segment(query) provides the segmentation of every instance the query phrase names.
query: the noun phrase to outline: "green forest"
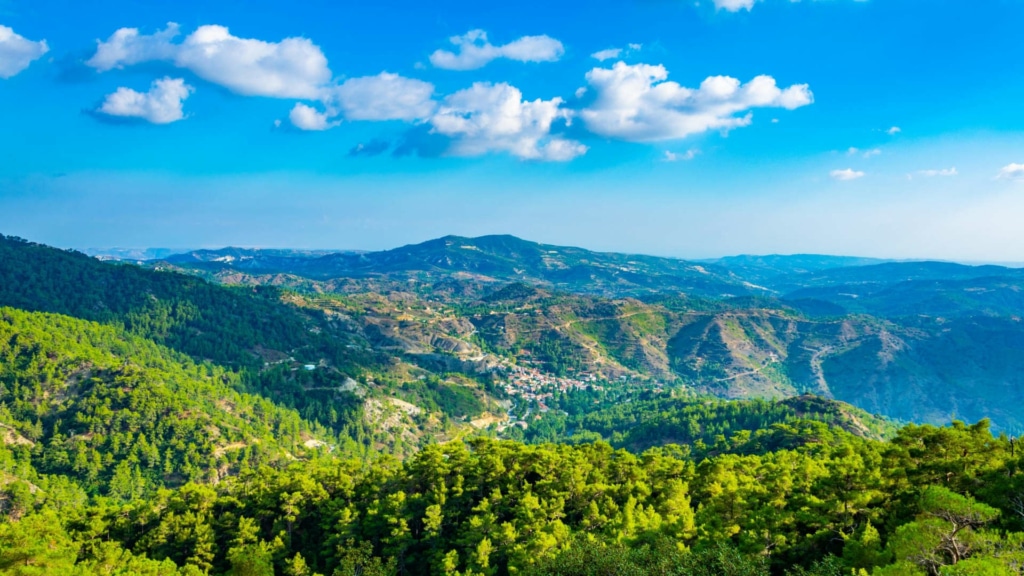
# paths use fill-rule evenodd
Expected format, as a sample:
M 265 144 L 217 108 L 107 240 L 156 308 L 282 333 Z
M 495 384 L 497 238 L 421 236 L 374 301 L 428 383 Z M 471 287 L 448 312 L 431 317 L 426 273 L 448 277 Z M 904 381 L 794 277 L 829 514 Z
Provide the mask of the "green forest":
M 882 428 L 864 436 L 811 399 L 784 403 L 642 400 L 586 417 L 587 429 L 633 449 L 553 434 L 528 443 L 479 437 L 429 445 L 405 460 L 335 448 L 336 435 L 265 399 L 241 392 L 238 375 L 188 358 L 116 328 L 64 316 L 0 309 L 0 376 L 2 403 L 0 570 L 10 574 L 179 574 L 288 575 L 459 574 L 1017 574 L 1024 559 L 1024 459 L 1014 439 L 994 436 L 986 423 Z M 670 443 L 655 446 L 650 437 L 660 421 Z
M 293 305 L 275 288 L 227 288 L 184 275 L 97 262 L 84 256 L 5 238 L 0 251 L 0 575 L 285 575 L 289 576 L 522 575 L 873 576 L 1022 574 L 1024 568 L 1024 456 L 1017 441 L 983 421 L 942 426 L 900 424 L 832 400 L 806 394 L 783 400 L 720 400 L 689 391 L 603 386 L 557 394 L 523 427 L 470 426 L 468 419 L 508 399 L 487 379 L 456 371 L 430 371 L 372 348 L 337 315 Z

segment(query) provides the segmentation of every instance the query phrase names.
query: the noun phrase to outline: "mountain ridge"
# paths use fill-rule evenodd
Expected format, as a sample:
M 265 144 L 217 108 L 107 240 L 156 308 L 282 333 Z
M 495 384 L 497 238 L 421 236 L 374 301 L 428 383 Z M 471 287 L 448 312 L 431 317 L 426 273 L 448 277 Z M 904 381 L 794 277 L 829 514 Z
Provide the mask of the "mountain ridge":
M 381 273 L 323 280 L 284 272 L 259 274 L 225 261 L 193 266 L 162 261 L 147 267 L 181 271 L 233 286 L 228 290 L 182 275 L 153 276 L 195 295 L 210 294 L 209 316 L 183 317 L 150 334 L 189 346 L 190 353 L 202 352 L 188 330 L 216 333 L 229 318 L 242 332 L 219 336 L 236 344 L 240 335 L 250 339 L 246 345 L 229 353 L 233 362 L 272 362 L 316 341 L 301 357 L 337 370 L 346 377 L 383 379 L 393 398 L 455 410 L 449 416 L 474 419 L 501 397 L 500 386 L 485 394 L 479 386 L 507 382 L 509 370 L 539 371 L 527 380 L 632 382 L 637 386 L 683 386 L 725 398 L 781 398 L 810 392 L 848 402 L 872 412 L 908 421 L 945 422 L 953 415 L 974 419 L 991 415 L 998 430 L 1024 429 L 1024 413 L 1014 408 L 1022 389 L 1024 330 L 1019 321 L 1024 289 L 1014 271 L 997 267 L 975 268 L 946 263 L 893 263 L 835 269 L 809 274 L 820 287 L 790 275 L 801 288 L 780 298 L 763 295 L 732 296 L 677 284 L 674 290 L 659 290 L 651 277 L 619 287 L 613 275 L 588 275 L 574 283 L 556 283 L 535 273 L 581 263 L 590 271 L 612 268 L 623 262 L 640 270 L 642 258 L 622 255 L 609 259 L 581 249 L 556 249 L 507 236 L 492 236 L 479 241 L 452 236 L 378 255 L 344 255 L 337 258 L 366 260 Z M 193 304 L 132 279 L 151 272 L 133 266 L 111 265 L 39 246 L 9 244 L 11 263 L 22 256 L 20 268 L 8 266 L 7 273 L 26 274 L 38 259 L 57 258 L 50 280 L 60 279 L 57 268 L 83 275 L 80 280 L 8 293 L 4 304 L 30 307 L 49 302 L 47 310 L 61 312 L 70 302 L 93 320 L 107 307 L 132 302 L 144 315 L 166 310 L 170 320 Z M 311 405 L 285 374 L 265 392 L 300 409 L 326 409 L 319 399 Z M 104 305 L 108 286 L 134 286 L 157 301 L 127 294 Z M 277 336 L 251 323 L 275 317 L 293 328 Z M 868 294 L 852 298 L 845 293 L 851 279 Z M 235 319 L 241 308 L 259 310 L 256 320 Z M 963 279 L 906 281 L 908 274 L 928 278 L 946 275 Z M 443 377 L 428 386 L 408 380 L 433 375 Z M 670 263 L 703 278 L 688 262 Z M 829 286 L 834 277 L 848 283 Z M 513 387 L 514 400 L 524 392 Z
M 172 256 L 163 260 L 170 264 L 198 267 L 210 271 L 231 268 L 260 273 L 289 273 L 322 280 L 343 277 L 368 277 L 396 275 L 406 278 L 430 278 L 442 274 L 466 274 L 481 280 L 497 282 L 528 281 L 557 289 L 619 295 L 652 293 L 664 290 L 687 291 L 713 296 L 754 294 L 762 291 L 737 279 L 723 269 L 678 259 L 629 254 L 595 252 L 580 248 L 555 246 L 527 241 L 510 235 L 493 235 L 474 238 L 448 236 L 383 251 L 358 253 L 336 253 L 313 258 L 278 258 L 256 254 L 252 259 L 236 264 L 209 261 L 231 254 L 218 251 Z

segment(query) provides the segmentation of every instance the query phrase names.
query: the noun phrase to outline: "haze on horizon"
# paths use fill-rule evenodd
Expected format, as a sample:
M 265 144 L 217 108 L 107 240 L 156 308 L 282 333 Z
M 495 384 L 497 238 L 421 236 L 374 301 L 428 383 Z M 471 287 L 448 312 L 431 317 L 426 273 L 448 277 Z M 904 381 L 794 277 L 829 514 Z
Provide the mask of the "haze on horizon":
M 0 0 L 0 104 L 5 137 L 0 139 L 0 232 L 63 247 L 200 247 L 245 246 L 381 250 L 451 234 L 465 236 L 509 233 L 535 242 L 694 259 L 739 254 L 809 253 L 970 262 L 1024 261 L 1024 77 L 1019 73 L 1024 47 L 1018 37 L 1024 2 L 886 0 L 713 0 L 706 2 L 600 1 L 483 6 L 461 0 L 422 4 L 400 0 L 348 5 L 312 0 L 298 10 L 277 0 L 256 0 L 247 4 L 110 0 L 98 7 L 58 0 Z

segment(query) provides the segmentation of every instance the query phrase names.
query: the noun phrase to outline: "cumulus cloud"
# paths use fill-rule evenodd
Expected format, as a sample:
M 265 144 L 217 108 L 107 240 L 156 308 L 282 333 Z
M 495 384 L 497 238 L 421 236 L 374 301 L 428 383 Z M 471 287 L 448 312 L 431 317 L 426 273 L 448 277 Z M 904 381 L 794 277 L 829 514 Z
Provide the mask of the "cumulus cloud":
M 434 86 L 428 82 L 407 78 L 391 73 L 384 72 L 379 75 L 349 79 L 336 89 L 334 95 L 346 118 L 352 120 L 398 120 L 411 121 L 426 118 L 435 110 L 436 104 L 432 98 L 434 91 Z
M 588 128 L 595 134 L 637 142 L 677 139 L 711 130 L 728 130 L 749 125 L 752 121 L 750 109 L 760 107 L 778 107 L 792 110 L 813 103 L 813 96 L 807 85 L 795 85 L 781 90 L 772 76 L 759 76 L 745 84 L 734 78 L 723 76 L 708 77 L 697 89 L 686 88 L 675 82 L 667 81 L 668 73 L 664 66 L 643 64 L 629 65 L 619 61 L 611 68 L 594 68 L 585 77 L 597 94 L 595 102 L 580 113 Z
M 16 33 L 12 28 L 0 25 L 0 78 L 6 79 L 10 78 L 24 70 L 35 60 L 47 53 L 49 49 L 45 40 L 37 41 L 31 41 Z
M 301 103 L 296 103 L 289 114 L 289 119 L 293 126 L 301 130 L 310 131 L 323 131 L 338 125 L 342 122 L 332 119 L 333 115 L 328 112 L 322 112 L 308 105 Z
M 303 130 L 323 130 L 339 125 L 341 116 L 348 120 L 386 121 L 390 120 L 413 121 L 427 119 L 437 107 L 437 103 L 433 100 L 434 86 L 430 83 L 384 72 L 375 76 L 352 78 L 338 86 L 323 90 L 322 100 L 324 107 L 323 113 L 301 102 L 294 107 L 290 116 L 293 126 Z
M 623 58 L 642 49 L 642 44 L 634 43 L 629 43 L 626 49 L 620 48 L 610 48 L 598 51 L 592 54 L 591 57 L 599 61 L 603 62 L 607 60 Z
M 429 121 L 433 132 L 453 139 L 449 153 L 462 156 L 475 156 L 493 152 L 507 152 L 520 159 L 556 161 L 568 161 L 585 153 L 588 148 L 580 143 L 551 133 L 552 125 L 557 121 L 571 122 L 571 112 L 561 107 L 562 99 L 524 101 L 520 90 L 506 83 L 494 84 L 479 82 L 445 98 L 437 111 Z
M 181 120 L 185 117 L 183 111 L 183 103 L 193 91 L 192 87 L 186 84 L 184 80 L 167 77 L 153 82 L 148 92 L 139 92 L 122 86 L 107 96 L 96 112 L 116 117 L 141 119 L 156 124 L 166 124 Z
M 694 159 L 701 151 L 693 148 L 682 153 L 676 153 L 666 150 L 663 155 L 663 161 L 668 162 L 689 161 Z
M 1011 163 L 1000 170 L 996 177 L 999 180 L 1024 181 L 1024 163 Z
M 591 57 L 600 61 L 604 61 L 610 59 L 615 59 L 619 58 L 623 51 L 621 48 L 611 48 L 598 51 L 592 54 L 591 53 Z
M 241 38 L 231 35 L 228 28 L 216 25 L 201 26 L 180 43 L 172 43 L 179 33 L 178 24 L 169 23 L 166 29 L 151 35 L 143 35 L 135 28 L 121 28 L 106 40 L 98 42 L 97 52 L 85 63 L 100 72 L 149 61 L 167 61 L 180 68 L 189 70 L 201 78 L 243 95 L 285 98 L 315 99 L 320 96 L 323 86 L 330 81 L 332 75 L 322 51 L 308 39 L 295 37 L 275 42 Z
M 850 181 L 865 177 L 865 172 L 853 170 L 851 167 L 846 169 L 838 170 L 834 170 L 830 172 L 830 177 L 836 180 L 843 181 Z
M 750 11 L 753 7 L 755 3 L 762 0 L 713 0 L 715 7 L 720 10 L 723 9 L 730 12 L 737 12 L 744 9 Z M 801 0 L 788 0 L 793 3 L 797 3 Z M 853 0 L 856 2 L 864 2 L 869 0 Z
M 456 52 L 439 49 L 430 55 L 429 60 L 435 67 L 450 70 L 472 70 L 480 68 L 499 57 L 521 62 L 551 62 L 559 60 L 564 53 L 564 48 L 561 42 L 546 35 L 522 37 L 505 45 L 497 46 L 489 42 L 485 31 L 479 29 L 470 31 L 463 35 L 450 37 L 449 42 L 458 48 Z
M 172 22 L 163 30 L 150 35 L 142 35 L 137 28 L 122 28 L 117 30 L 105 41 L 97 41 L 97 51 L 85 64 L 101 72 L 154 60 L 174 60 L 177 48 L 171 41 L 181 33 L 179 25 Z
M 744 9 L 750 11 L 757 0 L 714 0 L 715 9 L 723 9 L 730 12 L 737 12 Z
M 894 126 L 885 131 L 885 132 L 891 136 L 894 136 L 902 132 L 901 128 L 897 126 Z
M 295 37 L 273 42 L 235 37 L 226 27 L 214 25 L 201 26 L 179 42 L 175 41 L 181 31 L 177 24 L 169 23 L 165 29 L 149 35 L 141 34 L 138 29 L 126 28 L 118 30 L 106 40 L 98 42 L 96 53 L 85 63 L 100 72 L 150 61 L 165 61 L 194 73 L 201 78 L 243 95 L 298 99 L 319 102 L 321 109 L 305 103 L 297 103 L 289 113 L 289 119 L 295 127 L 304 130 L 325 130 L 340 124 L 342 120 L 420 120 L 429 117 L 436 107 L 433 84 L 385 72 L 378 75 L 351 79 L 339 85 L 331 85 L 332 74 L 326 58 L 320 49 L 308 39 Z M 522 54 L 523 46 L 514 44 L 501 48 L 512 57 Z

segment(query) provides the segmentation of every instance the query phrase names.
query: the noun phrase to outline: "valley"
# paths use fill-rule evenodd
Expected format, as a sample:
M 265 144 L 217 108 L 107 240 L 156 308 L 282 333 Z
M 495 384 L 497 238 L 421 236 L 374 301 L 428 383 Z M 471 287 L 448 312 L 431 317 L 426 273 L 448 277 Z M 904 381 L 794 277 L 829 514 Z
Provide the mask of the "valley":
M 1024 272 L 1018 269 L 933 262 L 895 262 L 807 255 L 787 257 L 722 259 L 698 264 L 670 259 L 608 254 L 534 244 L 509 237 L 449 238 L 384 252 L 342 256 L 347 268 L 328 268 L 331 256 L 264 257 L 259 250 L 231 251 L 231 263 L 218 251 L 196 252 L 146 264 L 193 274 L 229 285 L 276 286 L 295 292 L 298 305 L 328 309 L 355 317 L 369 340 L 423 363 L 442 361 L 469 369 L 484 354 L 538 368 L 551 375 L 674 386 L 726 398 L 782 398 L 810 392 L 838 399 L 897 420 L 936 423 L 990 417 L 998 430 L 1019 431 L 1024 423 L 1024 413 L 1018 411 L 1024 358 L 1017 352 L 1024 343 L 1019 311 L 1024 310 Z M 327 270 L 342 270 L 351 275 L 324 279 Z M 648 279 L 636 278 L 641 266 Z
M 931 515 L 981 511 L 968 536 L 989 542 L 973 556 L 1003 566 L 1012 564 L 1023 521 L 1012 506 L 1022 487 L 1016 435 L 1024 424 L 1024 334 L 1016 298 L 1022 277 L 1015 269 L 802 256 L 742 260 L 742 266 L 605 254 L 540 245 L 508 237 L 440 240 L 379 254 L 225 250 L 130 262 L 104 261 L 15 238 L 0 237 L 0 570 L 18 574 L 501 575 L 590 574 L 594 565 L 612 574 L 777 574 L 920 574 L 921 561 L 902 544 L 913 529 L 920 546 L 933 550 Z

